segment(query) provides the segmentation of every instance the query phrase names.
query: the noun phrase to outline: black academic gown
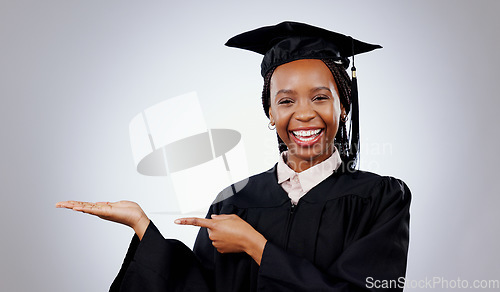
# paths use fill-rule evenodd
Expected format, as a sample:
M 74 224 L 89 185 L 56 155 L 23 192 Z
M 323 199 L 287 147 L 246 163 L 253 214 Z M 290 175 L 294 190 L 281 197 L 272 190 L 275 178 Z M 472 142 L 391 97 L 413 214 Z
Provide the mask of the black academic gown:
M 269 241 L 265 246 L 260 267 L 246 253 L 220 254 L 212 245 L 205 227 L 200 229 L 193 251 L 177 240 L 164 239 L 152 222 L 140 242 L 135 235 L 121 269 L 109 291 L 321 291 L 375 291 L 383 286 L 383 291 L 401 291 L 406 269 L 409 234 L 409 221 L 410 191 L 404 183 L 397 179 L 360 171 L 348 172 L 336 172 L 308 192 L 296 206 L 292 206 L 287 194 L 277 182 L 275 168 L 252 177 L 246 182 L 229 187 L 219 194 L 219 202 L 212 205 L 206 218 L 213 214 L 236 214 L 251 225 Z

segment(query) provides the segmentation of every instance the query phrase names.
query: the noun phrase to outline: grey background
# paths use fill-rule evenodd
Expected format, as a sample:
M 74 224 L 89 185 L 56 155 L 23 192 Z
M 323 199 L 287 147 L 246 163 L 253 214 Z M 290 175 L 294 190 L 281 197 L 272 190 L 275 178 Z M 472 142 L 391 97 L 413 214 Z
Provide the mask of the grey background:
M 275 135 L 268 128 L 260 103 L 261 81 L 258 55 L 222 46 L 228 38 L 243 31 L 288 20 L 302 21 L 349 34 L 363 40 L 382 44 L 385 48 L 356 58 L 361 100 L 362 169 L 402 178 L 413 191 L 410 251 L 407 280 L 422 280 L 428 277 L 443 277 L 449 280 L 500 279 L 498 192 L 499 139 L 497 125 L 499 121 L 498 77 L 500 40 L 498 16 L 500 1 L 355 1 L 216 1 L 57 1 L 1 0 L 0 5 L 0 122 L 1 146 L 0 291 L 105 291 L 118 271 L 133 232 L 127 228 L 95 218 L 53 208 L 57 201 L 71 199 L 95 201 L 137 200 L 161 228 L 162 233 L 192 244 L 196 229 L 171 225 L 177 206 L 164 179 L 142 176 L 135 171 L 129 143 L 128 122 L 140 111 L 167 98 L 196 90 L 210 128 L 232 128 L 242 133 L 251 174 L 272 167 L 276 157 Z

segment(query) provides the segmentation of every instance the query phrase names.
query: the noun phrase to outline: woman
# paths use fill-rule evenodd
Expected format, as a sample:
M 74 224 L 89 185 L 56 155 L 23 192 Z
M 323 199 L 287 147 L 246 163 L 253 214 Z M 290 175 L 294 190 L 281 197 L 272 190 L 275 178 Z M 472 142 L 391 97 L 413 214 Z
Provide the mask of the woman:
M 282 153 L 277 165 L 268 171 L 251 177 L 245 186 L 233 185 L 222 191 L 205 218 L 184 218 L 176 220 L 177 224 L 201 226 L 193 251 L 177 240 L 165 240 L 137 204 L 125 201 L 115 203 L 59 202 L 57 206 L 91 214 L 132 227 L 135 233 L 122 267 L 111 287 L 111 291 L 361 291 L 391 288 L 402 291 L 407 259 L 410 191 L 402 181 L 389 177 L 383 177 L 355 169 L 359 144 L 356 83 L 354 77 L 352 88 L 345 70 L 349 63 L 347 57 L 379 48 L 330 31 L 295 22 L 286 22 L 273 26 L 265 27 L 241 34 L 229 40 L 226 45 L 250 50 L 263 54 L 262 71 L 264 86 L 262 98 L 264 110 L 270 121 L 269 126 L 276 129 Z

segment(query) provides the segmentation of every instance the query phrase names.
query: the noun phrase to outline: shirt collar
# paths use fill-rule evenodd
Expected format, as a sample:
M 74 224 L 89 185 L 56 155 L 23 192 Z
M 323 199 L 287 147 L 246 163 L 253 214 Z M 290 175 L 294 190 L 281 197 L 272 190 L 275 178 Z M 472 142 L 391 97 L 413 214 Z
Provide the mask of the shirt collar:
M 334 152 L 330 157 L 318 164 L 313 166 L 302 172 L 297 173 L 288 166 L 285 162 L 286 158 L 288 154 L 288 150 L 284 152 L 280 155 L 277 166 L 277 171 L 278 183 L 280 184 L 292 178 L 296 175 L 298 176 L 300 184 L 304 192 L 307 192 L 322 181 L 329 176 L 340 166 L 341 162 L 341 158 L 337 149 L 335 148 Z

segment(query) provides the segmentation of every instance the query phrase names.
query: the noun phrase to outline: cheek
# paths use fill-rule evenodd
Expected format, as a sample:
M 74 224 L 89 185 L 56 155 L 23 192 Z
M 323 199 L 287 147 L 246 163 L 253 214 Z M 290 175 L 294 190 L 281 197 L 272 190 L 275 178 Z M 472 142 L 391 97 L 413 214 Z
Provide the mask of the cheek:
M 326 123 L 331 124 L 336 124 L 339 120 L 340 114 L 340 110 L 338 106 L 339 105 L 334 104 L 327 108 L 324 108 L 322 112 L 322 116 Z
M 329 109 L 325 109 L 325 111 L 323 111 L 322 117 L 324 121 L 329 129 L 328 133 L 331 137 L 329 138 L 334 138 L 337 132 L 339 127 L 340 117 L 340 108 L 337 104 L 333 104 L 333 106 Z
M 287 116 L 289 115 L 286 110 L 274 108 L 275 107 L 271 107 L 271 116 L 273 121 L 276 125 L 280 125 L 288 123 L 289 118 Z
M 332 109 L 332 113 L 331 113 L 334 123 L 338 125 L 338 123 L 339 123 L 342 110 L 340 104 L 340 103 L 337 99 L 336 101 L 333 105 Z
M 277 113 L 274 120 L 276 127 L 276 129 L 280 135 L 280 136 L 288 131 L 289 119 L 282 113 Z
M 287 113 L 287 112 L 283 110 L 279 110 L 271 109 L 272 119 L 276 127 L 276 131 L 277 133 L 284 142 L 288 142 L 288 128 L 290 117 L 291 115 Z

